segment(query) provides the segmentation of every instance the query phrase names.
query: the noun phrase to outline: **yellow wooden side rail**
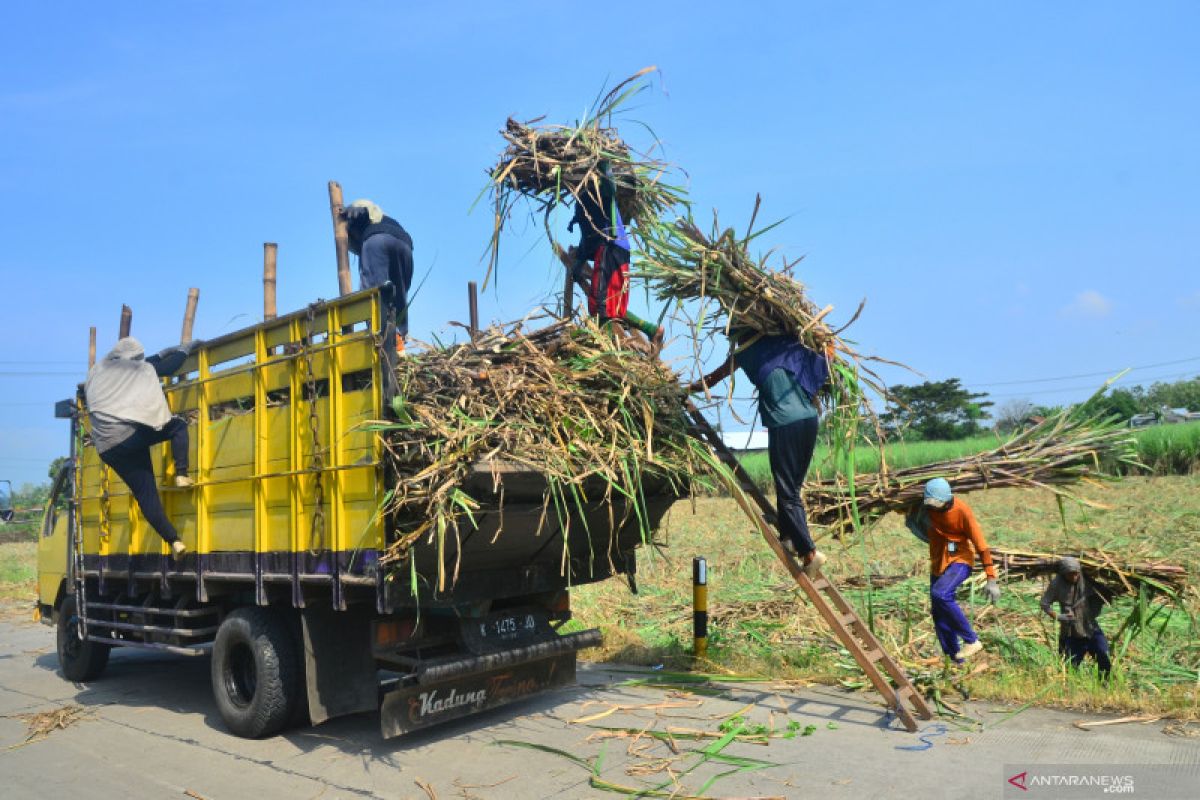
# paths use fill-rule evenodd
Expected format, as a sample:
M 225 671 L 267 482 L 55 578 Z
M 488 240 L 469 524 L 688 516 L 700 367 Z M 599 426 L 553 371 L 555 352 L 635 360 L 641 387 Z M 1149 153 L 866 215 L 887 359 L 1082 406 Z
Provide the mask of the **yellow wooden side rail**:
M 383 415 L 385 361 L 378 346 L 384 301 L 378 290 L 368 289 L 205 342 L 164 386 L 172 412 L 188 420 L 193 490 L 162 489 L 165 508 L 190 552 L 181 566 L 169 561 L 165 544 L 140 515 L 124 484 L 113 475 L 104 494 L 105 470 L 91 445 L 83 450 L 79 495 L 86 571 L 103 581 L 188 578 L 196 582 L 197 599 L 206 600 L 211 582 L 254 580 L 257 602 L 267 603 L 271 583 L 292 582 L 293 603 L 304 604 L 301 581 L 330 585 L 335 604 L 342 605 L 344 584 L 373 585 L 376 580 L 375 560 L 385 547 L 383 526 L 378 516 L 381 448 L 375 434 L 355 427 Z M 155 447 L 151 453 L 160 485 L 169 487 L 174 477 L 168 444 Z

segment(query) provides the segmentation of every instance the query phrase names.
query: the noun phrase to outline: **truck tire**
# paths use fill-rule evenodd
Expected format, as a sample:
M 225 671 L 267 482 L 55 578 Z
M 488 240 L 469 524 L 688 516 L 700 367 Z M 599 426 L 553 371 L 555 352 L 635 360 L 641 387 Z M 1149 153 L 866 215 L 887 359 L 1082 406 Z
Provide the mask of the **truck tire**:
M 64 677 L 73 682 L 84 682 L 92 680 L 100 675 L 107 666 L 111 646 L 93 641 L 81 641 L 78 634 L 79 628 L 79 620 L 76 609 L 76 597 L 72 594 L 65 597 L 60 608 L 57 630 L 57 650 L 59 661 Z
M 212 655 L 211 674 L 214 696 L 222 717 L 231 733 L 247 738 L 261 738 L 278 732 L 292 719 L 303 688 L 300 680 L 299 657 L 294 638 L 283 615 L 269 608 L 247 607 L 237 609 L 225 618 L 216 635 Z

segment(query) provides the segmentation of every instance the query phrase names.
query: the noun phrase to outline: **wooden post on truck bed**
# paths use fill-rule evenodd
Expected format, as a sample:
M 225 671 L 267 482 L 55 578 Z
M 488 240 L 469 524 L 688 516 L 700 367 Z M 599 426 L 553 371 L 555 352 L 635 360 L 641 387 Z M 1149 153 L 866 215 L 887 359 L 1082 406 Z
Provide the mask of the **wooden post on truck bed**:
M 469 319 L 469 330 L 470 336 L 473 341 L 477 338 L 479 331 L 478 304 L 477 297 L 477 282 L 471 281 L 468 285 Z
M 277 251 L 277 243 L 266 242 L 264 246 L 263 287 L 264 291 L 264 321 L 275 320 L 277 316 L 276 295 Z
M 122 307 L 119 326 L 119 339 L 128 337 L 131 331 L 132 311 L 130 307 L 123 304 Z
M 94 366 L 96 358 L 97 329 L 94 325 L 89 328 L 89 340 L 88 363 L 89 370 Z
M 193 330 L 199 294 L 199 288 L 193 287 L 188 290 L 187 301 L 182 326 L 180 344 L 185 345 L 191 341 L 193 337 Z
M 337 181 L 329 181 L 328 186 L 331 215 L 333 223 L 337 264 L 339 291 L 341 295 L 349 294 L 352 290 L 349 264 L 348 235 L 346 222 L 341 213 L 344 206 L 342 189 Z

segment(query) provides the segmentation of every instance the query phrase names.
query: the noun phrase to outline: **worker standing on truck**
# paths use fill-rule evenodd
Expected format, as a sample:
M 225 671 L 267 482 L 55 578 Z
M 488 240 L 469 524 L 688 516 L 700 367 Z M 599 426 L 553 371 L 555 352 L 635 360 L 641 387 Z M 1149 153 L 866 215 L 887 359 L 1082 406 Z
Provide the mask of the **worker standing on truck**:
M 1107 602 L 1082 574 L 1080 561 L 1073 557 L 1062 557 L 1058 566 L 1058 574 L 1052 580 L 1041 598 L 1041 610 L 1060 623 L 1058 646 L 1060 655 L 1070 661 L 1075 668 L 1079 667 L 1085 656 L 1090 654 L 1095 658 L 1102 681 L 1107 681 L 1111 672 L 1111 662 L 1107 640 L 1096 619 Z M 1052 606 L 1057 601 L 1061 610 L 1056 614 Z
M 999 601 L 1000 592 L 990 551 L 980 526 L 971 508 L 963 499 L 954 497 L 949 482 L 943 478 L 935 478 L 925 484 L 921 505 L 906 517 L 906 526 L 920 539 L 928 543 L 931 563 L 931 612 L 939 642 L 945 655 L 959 663 L 979 653 L 984 648 L 957 601 L 957 588 L 970 576 L 977 554 L 987 577 L 985 591 L 993 604 Z
M 768 433 L 768 455 L 776 492 L 778 523 L 784 548 L 801 559 L 808 577 L 815 580 L 827 557 L 816 549 L 809 530 L 801 493 L 817 440 L 819 413 L 816 398 L 830 376 L 827 357 L 806 347 L 793 336 L 782 335 L 766 336 L 747 329 L 732 328 L 729 334 L 736 347 L 724 365 L 690 386 L 688 391 L 699 392 L 718 383 L 730 374 L 735 366 L 741 368 L 757 389 L 759 414 Z
M 645 334 L 656 347 L 661 347 L 664 334 L 662 327 L 647 321 L 628 311 L 629 289 L 630 243 L 617 203 L 615 183 L 609 161 L 603 160 L 599 167 L 601 175 L 594 189 L 583 193 L 576 201 L 574 215 L 567 228 L 571 232 L 577 224 L 580 229 L 580 242 L 568 252 L 567 267 L 586 294 L 589 314 L 598 318 L 602 325 L 611 320 L 619 320 Z
M 159 496 L 150 455 L 150 446 L 169 440 L 175 467 L 174 485 L 179 488 L 191 487 L 194 483 L 188 475 L 189 463 L 187 423 L 180 417 L 171 415 L 159 377 L 173 374 L 182 366 L 195 342 L 166 350 L 145 359 L 143 345 L 134 337 L 125 337 L 90 370 L 84 387 L 93 443 L 102 461 L 114 470 L 127 485 L 147 521 L 170 546 L 175 560 L 180 560 L 187 549 L 166 514 Z
M 358 199 L 343 209 L 342 214 L 346 218 L 349 250 L 359 257 L 360 289 L 374 288 L 390 282 L 395 290 L 396 351 L 402 353 L 405 349 L 404 340 L 408 333 L 408 299 L 413 273 L 413 241 L 410 235 L 395 219 L 386 215 L 378 205 L 368 199 Z

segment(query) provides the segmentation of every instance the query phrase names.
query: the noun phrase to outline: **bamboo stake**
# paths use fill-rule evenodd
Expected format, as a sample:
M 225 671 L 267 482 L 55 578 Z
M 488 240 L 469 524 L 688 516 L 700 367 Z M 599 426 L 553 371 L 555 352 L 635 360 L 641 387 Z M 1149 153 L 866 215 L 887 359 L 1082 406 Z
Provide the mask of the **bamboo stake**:
M 349 261 L 347 224 L 341 213 L 344 206 L 342 189 L 337 181 L 329 181 L 328 186 L 331 216 L 333 221 L 339 290 L 341 295 L 349 294 L 352 290 Z
M 132 311 L 130 307 L 123 304 L 122 307 L 119 326 L 119 339 L 128 337 L 131 331 Z
M 184 345 L 192 341 L 194 324 L 199 295 L 199 288 L 193 287 L 188 290 L 187 301 L 183 320 L 180 343 Z
M 469 329 L 470 336 L 473 342 L 477 338 L 479 330 L 478 305 L 477 296 L 477 283 L 471 280 L 468 285 L 469 319 L 470 326 Z
M 266 242 L 264 246 L 264 266 L 263 276 L 264 298 L 264 321 L 276 320 L 277 314 L 276 296 L 277 254 L 277 243 Z
M 97 330 L 95 326 L 90 326 L 89 331 L 89 340 L 88 363 L 89 370 L 95 365 L 96 357 Z

